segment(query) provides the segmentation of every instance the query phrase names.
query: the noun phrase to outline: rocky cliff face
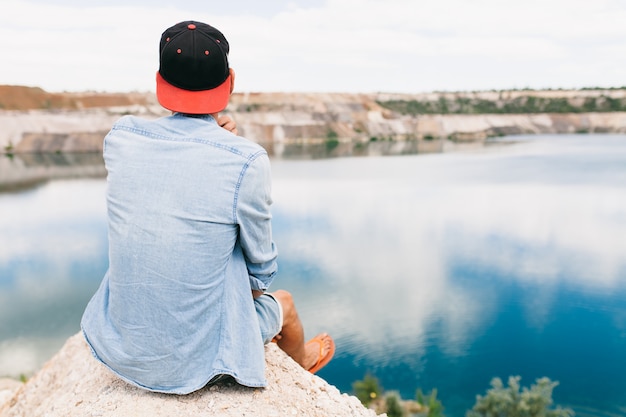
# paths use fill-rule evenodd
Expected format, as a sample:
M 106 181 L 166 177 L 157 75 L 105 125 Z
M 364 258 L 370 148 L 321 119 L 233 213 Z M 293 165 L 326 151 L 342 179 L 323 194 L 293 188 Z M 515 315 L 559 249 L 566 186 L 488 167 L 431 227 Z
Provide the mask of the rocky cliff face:
M 416 96 L 361 94 L 331 94 L 248 93 L 234 95 L 226 112 L 237 121 L 240 133 L 252 140 L 268 144 L 330 142 L 421 141 L 439 138 L 454 141 L 480 141 L 490 136 L 545 133 L 626 133 L 626 112 L 549 113 L 537 114 L 431 114 L 403 115 L 381 106 L 379 101 L 402 98 L 410 100 Z M 124 114 L 134 114 L 146 117 L 158 117 L 168 114 L 152 98 L 144 103 L 125 106 L 92 108 L 80 110 L 58 110 L 0 111 L 0 150 L 9 153 L 32 152 L 80 152 L 101 150 L 103 136 L 117 118 Z
M 470 141 L 483 140 L 487 137 L 515 134 L 598 132 L 626 133 L 626 112 L 610 112 L 519 114 L 433 114 L 403 115 L 384 107 L 379 103 L 394 100 L 432 100 L 443 96 L 417 95 L 359 94 L 310 94 L 264 93 L 260 94 L 243 94 L 234 96 L 228 109 L 236 119 L 246 136 L 261 142 L 345 140 L 361 142 L 384 140 L 417 140 L 441 138 L 456 141 Z M 497 102 L 497 96 L 485 93 L 484 100 L 491 99 Z
M 273 344 L 266 346 L 267 378 L 270 385 L 264 389 L 247 388 L 231 383 L 217 385 L 183 396 L 152 393 L 133 387 L 117 378 L 93 358 L 81 334 L 77 334 L 69 339 L 63 348 L 32 378 L 25 384 L 9 384 L 4 388 L 0 383 L 0 417 L 46 416 L 51 417 L 80 417 L 89 416 L 114 417 L 229 416 L 282 417 L 287 416 L 336 417 L 375 417 L 374 411 L 364 408 L 357 398 L 343 394 L 320 378 L 305 371 Z

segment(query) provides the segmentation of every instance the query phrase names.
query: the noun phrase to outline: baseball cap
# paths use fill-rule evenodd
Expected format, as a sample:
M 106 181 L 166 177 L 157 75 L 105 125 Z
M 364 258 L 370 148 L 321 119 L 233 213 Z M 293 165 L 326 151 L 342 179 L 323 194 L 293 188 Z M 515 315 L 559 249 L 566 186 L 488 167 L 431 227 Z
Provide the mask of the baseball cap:
M 195 114 L 209 114 L 221 111 L 227 106 L 231 90 L 232 79 L 230 74 L 228 61 L 229 45 L 223 34 L 217 29 L 202 22 L 190 21 L 183 21 L 169 28 L 163 32 L 160 43 L 160 60 L 159 69 L 156 76 L 156 92 L 159 103 L 168 110 L 184 113 Z

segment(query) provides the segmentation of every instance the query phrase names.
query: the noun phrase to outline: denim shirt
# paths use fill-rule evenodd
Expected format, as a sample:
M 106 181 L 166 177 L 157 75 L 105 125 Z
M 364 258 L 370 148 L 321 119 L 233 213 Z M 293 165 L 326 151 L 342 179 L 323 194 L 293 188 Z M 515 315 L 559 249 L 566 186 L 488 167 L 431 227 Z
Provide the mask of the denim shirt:
M 107 197 L 109 252 L 109 266 L 99 288 L 87 306 L 81 322 L 83 333 L 95 357 L 126 381 L 151 391 L 184 394 L 203 388 L 212 377 L 221 374 L 230 374 L 241 384 L 253 387 L 266 386 L 264 350 L 251 290 L 267 290 L 277 270 L 277 252 L 271 235 L 271 179 L 269 158 L 261 146 L 220 128 L 211 116 L 193 117 L 175 114 L 155 120 L 146 120 L 132 116 L 121 117 L 104 139 L 104 158 L 107 171 Z

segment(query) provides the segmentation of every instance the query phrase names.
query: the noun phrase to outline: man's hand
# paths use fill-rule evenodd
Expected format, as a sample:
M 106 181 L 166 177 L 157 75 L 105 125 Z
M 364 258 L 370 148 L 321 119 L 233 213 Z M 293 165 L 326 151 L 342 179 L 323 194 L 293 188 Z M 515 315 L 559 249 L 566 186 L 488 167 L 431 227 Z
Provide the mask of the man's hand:
M 237 135 L 237 129 L 235 121 L 229 116 L 225 115 L 219 116 L 219 114 L 216 118 L 218 125 L 234 134 L 235 135 Z
M 252 290 L 252 295 L 255 300 L 257 298 L 264 294 L 264 291 L 258 290 Z

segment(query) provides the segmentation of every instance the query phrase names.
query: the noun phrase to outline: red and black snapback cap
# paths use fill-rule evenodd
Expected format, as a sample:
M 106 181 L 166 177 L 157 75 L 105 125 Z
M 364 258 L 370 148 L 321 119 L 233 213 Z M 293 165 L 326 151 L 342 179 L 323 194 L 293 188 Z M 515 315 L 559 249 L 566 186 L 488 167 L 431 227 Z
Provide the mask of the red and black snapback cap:
M 156 92 L 159 103 L 167 109 L 172 111 L 191 114 L 208 114 L 220 112 L 227 106 L 231 90 L 232 79 L 230 74 L 228 61 L 229 45 L 223 34 L 215 28 L 204 23 L 193 21 L 183 21 L 167 29 L 162 35 L 160 43 L 160 63 L 156 78 Z

